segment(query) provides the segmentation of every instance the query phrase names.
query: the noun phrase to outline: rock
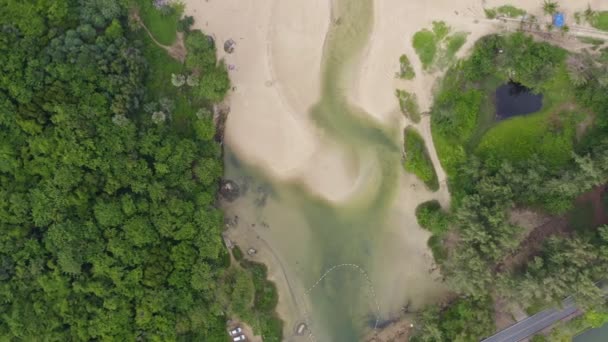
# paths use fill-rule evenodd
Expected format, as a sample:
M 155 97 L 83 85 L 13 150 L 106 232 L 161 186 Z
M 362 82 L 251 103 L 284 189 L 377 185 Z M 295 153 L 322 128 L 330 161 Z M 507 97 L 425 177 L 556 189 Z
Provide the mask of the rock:
M 258 251 L 253 248 L 249 248 L 247 252 L 247 254 L 251 256 L 256 254 L 257 252 Z
M 221 181 L 220 190 L 220 195 L 225 199 L 230 202 L 234 201 L 235 199 L 239 197 L 240 193 L 238 184 L 233 181 L 229 180 L 223 180 Z

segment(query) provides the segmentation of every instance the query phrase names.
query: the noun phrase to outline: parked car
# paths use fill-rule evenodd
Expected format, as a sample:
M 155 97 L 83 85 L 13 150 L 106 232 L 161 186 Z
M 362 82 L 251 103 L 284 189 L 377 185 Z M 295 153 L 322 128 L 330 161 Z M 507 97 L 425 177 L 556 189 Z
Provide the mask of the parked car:
M 234 336 L 238 335 L 242 333 L 242 329 L 239 327 L 236 328 L 230 331 L 230 335 L 233 336 Z
M 233 341 L 245 341 L 246 339 L 245 335 L 239 335 L 241 336 L 237 336 L 233 338 Z

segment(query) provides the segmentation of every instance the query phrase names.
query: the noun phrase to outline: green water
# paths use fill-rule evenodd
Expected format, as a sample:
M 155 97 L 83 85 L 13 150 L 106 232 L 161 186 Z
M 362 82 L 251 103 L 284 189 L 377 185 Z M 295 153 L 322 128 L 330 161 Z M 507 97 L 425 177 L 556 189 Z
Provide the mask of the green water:
M 423 305 L 422 293 L 433 287 L 425 265 L 419 261 L 407 267 L 408 247 L 400 244 L 389 232 L 389 217 L 400 217 L 395 212 L 395 200 L 403 174 L 401 163 L 401 136 L 397 123 L 383 126 L 370 119 L 370 115 L 348 102 L 345 89 L 352 80 L 353 68 L 369 37 L 373 22 L 373 2 L 369 0 L 335 0 L 332 9 L 333 21 L 325 41 L 322 71 L 322 94 L 320 100 L 311 110 L 310 116 L 325 138 L 339 145 L 344 153 L 355 160 L 369 162 L 373 165 L 378 176 L 365 180 L 351 199 L 345 203 L 334 205 L 312 194 L 303 184 L 296 182 L 279 182 L 267 176 L 263 170 L 245 164 L 226 147 L 226 178 L 235 180 L 248 191 L 228 208 L 229 215 L 236 213 L 254 229 L 284 262 L 286 277 L 291 279 L 294 297 L 304 298 L 311 305 L 303 315 L 317 341 L 358 341 L 366 331 L 375 326 L 377 319 L 384 319 L 386 303 L 403 300 L 401 295 L 391 299 L 391 294 L 384 291 L 374 294 L 373 288 L 396 288 L 398 294 L 402 287 L 404 294 L 409 284 L 390 284 L 395 278 L 390 276 L 406 266 L 412 274 L 421 274 L 419 282 L 420 291 L 409 293 L 413 303 Z M 329 269 L 340 264 L 358 265 L 338 267 L 319 281 L 320 277 Z M 427 236 L 423 235 L 416 244 L 425 245 Z M 264 193 L 269 197 L 263 202 Z M 318 280 L 318 285 L 309 291 Z

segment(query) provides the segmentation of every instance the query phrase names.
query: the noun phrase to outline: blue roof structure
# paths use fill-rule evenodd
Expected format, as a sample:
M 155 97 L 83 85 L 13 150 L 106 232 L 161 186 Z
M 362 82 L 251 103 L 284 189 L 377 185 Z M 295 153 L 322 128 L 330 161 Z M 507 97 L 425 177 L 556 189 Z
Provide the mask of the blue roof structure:
M 562 28 L 565 24 L 565 17 L 564 13 L 558 12 L 553 15 L 553 25 L 558 28 Z

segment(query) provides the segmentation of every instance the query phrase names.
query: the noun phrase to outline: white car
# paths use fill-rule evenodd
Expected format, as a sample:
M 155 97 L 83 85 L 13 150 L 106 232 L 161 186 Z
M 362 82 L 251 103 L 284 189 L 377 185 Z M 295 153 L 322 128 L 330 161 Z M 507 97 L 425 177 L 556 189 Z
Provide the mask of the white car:
M 230 335 L 233 336 L 240 334 L 242 331 L 243 330 L 239 327 L 236 328 L 230 331 Z M 234 341 L 238 341 L 240 340 L 236 340 Z
M 241 336 L 237 336 L 233 338 L 233 341 L 245 341 L 246 339 L 245 335 L 239 335 Z

